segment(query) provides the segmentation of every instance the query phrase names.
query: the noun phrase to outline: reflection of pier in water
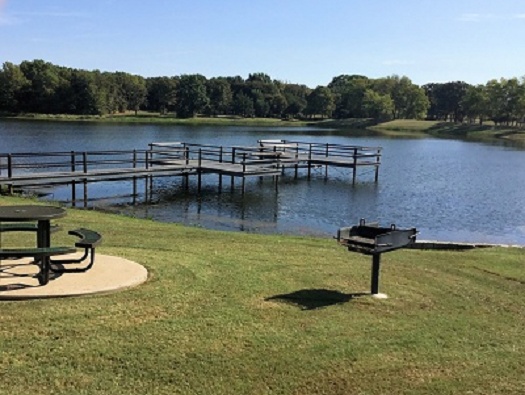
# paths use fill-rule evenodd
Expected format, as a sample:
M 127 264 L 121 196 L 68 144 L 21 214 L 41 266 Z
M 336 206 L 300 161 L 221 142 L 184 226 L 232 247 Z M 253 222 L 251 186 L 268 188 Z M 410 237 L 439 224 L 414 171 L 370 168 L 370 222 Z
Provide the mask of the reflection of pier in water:
M 324 169 L 324 178 L 328 179 L 330 167 L 351 169 L 352 184 L 356 183 L 359 168 L 371 168 L 374 172 L 374 180 L 377 184 L 381 159 L 381 148 L 324 143 L 314 143 L 280 140 L 259 140 L 258 145 L 253 147 L 231 147 L 175 142 L 149 144 L 148 150 L 119 151 L 24 153 L 0 154 L 0 188 L 11 192 L 16 188 L 27 189 L 69 185 L 71 192 L 71 199 L 65 202 L 75 206 L 81 201 L 86 208 L 89 202 L 94 200 L 88 198 L 88 184 L 102 182 L 132 181 L 133 192 L 129 195 L 120 195 L 119 198 L 131 197 L 133 204 L 137 203 L 139 179 L 144 181 L 144 202 L 151 201 L 153 192 L 153 179 L 160 177 L 181 177 L 184 188 L 188 189 L 190 177 L 196 177 L 198 195 L 202 193 L 202 181 L 204 176 L 212 174 L 218 175 L 218 193 L 223 191 L 224 177 L 229 177 L 231 191 L 236 190 L 235 179 L 240 179 L 241 183 L 240 190 L 245 193 L 246 179 L 253 177 L 259 178 L 268 177 L 273 178 L 275 189 L 278 185 L 279 177 L 287 171 L 292 171 L 295 179 L 299 178 L 299 169 L 305 169 L 307 180 L 311 178 L 313 169 Z M 77 188 L 80 184 L 83 189 L 83 199 L 77 199 Z

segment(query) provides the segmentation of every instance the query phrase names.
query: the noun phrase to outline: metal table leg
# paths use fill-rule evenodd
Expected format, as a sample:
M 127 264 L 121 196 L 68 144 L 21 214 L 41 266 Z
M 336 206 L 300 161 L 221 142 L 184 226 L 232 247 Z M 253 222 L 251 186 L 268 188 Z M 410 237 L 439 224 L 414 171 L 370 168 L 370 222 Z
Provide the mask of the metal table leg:
M 42 248 L 50 248 L 50 220 L 38 220 L 37 239 L 37 247 Z M 38 280 L 40 285 L 45 285 L 49 282 L 50 266 L 50 256 L 43 256 L 37 260 L 40 266 L 40 272 L 38 275 Z

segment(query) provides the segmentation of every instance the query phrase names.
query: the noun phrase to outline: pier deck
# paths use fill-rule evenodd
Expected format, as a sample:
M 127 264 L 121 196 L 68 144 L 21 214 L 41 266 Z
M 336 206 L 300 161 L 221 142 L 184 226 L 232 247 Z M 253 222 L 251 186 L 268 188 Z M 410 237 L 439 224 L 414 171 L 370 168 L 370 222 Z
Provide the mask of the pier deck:
M 222 176 L 229 176 L 233 187 L 235 178 L 241 178 L 243 191 L 246 177 L 274 177 L 275 181 L 288 169 L 293 169 L 297 178 L 299 169 L 307 169 L 307 175 L 310 179 L 312 168 L 326 167 L 325 177 L 328 177 L 328 167 L 352 168 L 352 182 L 356 183 L 357 169 L 363 167 L 372 167 L 375 171 L 375 182 L 377 182 L 381 156 L 381 147 L 364 147 L 334 144 L 307 143 L 282 140 L 259 140 L 257 146 L 249 147 L 231 147 L 175 142 L 149 144 L 149 149 L 125 151 L 69 152 L 26 153 L 0 154 L 0 190 L 38 186 L 64 185 L 71 184 L 73 199 L 75 184 L 82 183 L 86 189 L 88 183 L 106 181 L 147 179 L 151 180 L 155 177 L 182 177 L 197 176 L 199 192 L 201 185 L 201 177 L 205 174 L 219 174 L 219 189 L 222 185 Z

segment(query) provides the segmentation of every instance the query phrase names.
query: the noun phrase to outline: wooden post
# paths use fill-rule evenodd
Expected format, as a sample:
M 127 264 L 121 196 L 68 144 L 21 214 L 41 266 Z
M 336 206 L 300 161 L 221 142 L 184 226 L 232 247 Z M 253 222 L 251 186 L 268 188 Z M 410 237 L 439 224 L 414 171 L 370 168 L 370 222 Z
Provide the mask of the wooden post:
M 137 188 L 137 179 L 134 175 L 133 179 L 132 204 L 134 205 L 136 204 Z M 136 150 L 133 150 L 133 168 L 136 168 L 137 166 L 137 154 Z
M 12 155 L 8 153 L 7 160 L 8 174 L 8 178 L 12 178 L 13 174 L 12 163 Z M 8 184 L 8 192 L 11 196 L 14 192 L 13 184 Z
M 71 199 L 72 201 L 72 207 L 75 207 L 76 205 L 76 182 L 74 178 L 72 181 Z M 76 169 L 76 167 L 75 160 L 76 160 L 74 151 L 71 151 L 71 171 L 74 173 Z
M 375 183 L 378 183 L 379 170 L 380 162 L 380 158 L 381 150 L 378 150 L 377 153 L 376 162 L 375 177 Z
M 219 178 L 218 193 L 220 194 L 222 191 L 222 174 L 223 173 L 219 172 Z M 219 163 L 222 163 L 223 161 L 223 146 L 220 146 L 219 157 Z
M 185 163 L 187 167 L 189 164 L 189 148 L 188 146 L 184 146 L 184 153 Z M 184 176 L 184 186 L 186 191 L 190 190 L 189 189 L 189 175 L 187 172 Z
M 88 197 L 87 182 L 87 178 L 84 178 L 83 181 L 83 193 L 84 191 L 83 198 L 83 205 L 85 209 L 87 206 Z
M 312 149 L 312 145 L 310 142 L 309 146 L 308 161 L 307 165 L 308 171 L 307 176 L 308 180 L 310 180 L 311 174 L 311 167 Z
M 83 206 L 86 207 L 87 207 L 88 192 L 87 189 L 87 178 L 84 178 L 83 181 Z M 84 174 L 87 173 L 87 152 L 83 152 L 83 156 L 82 154 L 83 160 L 83 172 Z
M 356 183 L 357 169 L 357 148 L 354 148 L 353 153 L 353 169 L 352 184 L 354 184 Z
M 198 188 L 197 188 L 199 195 L 201 192 L 201 187 L 202 177 L 201 172 L 202 154 L 202 150 L 203 149 L 199 148 L 198 155 L 198 167 L 197 171 L 198 181 Z

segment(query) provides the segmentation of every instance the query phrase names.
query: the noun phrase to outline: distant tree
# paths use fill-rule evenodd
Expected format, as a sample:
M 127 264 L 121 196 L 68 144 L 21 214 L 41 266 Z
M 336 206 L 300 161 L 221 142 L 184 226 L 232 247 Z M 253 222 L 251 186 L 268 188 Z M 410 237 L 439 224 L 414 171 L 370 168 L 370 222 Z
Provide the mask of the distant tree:
M 146 105 L 148 110 L 152 111 L 156 111 L 162 114 L 171 111 L 175 111 L 176 95 L 178 80 L 176 77 L 155 77 L 146 79 L 147 95 Z
M 254 104 L 252 99 L 248 96 L 241 92 L 234 97 L 233 104 L 233 110 L 235 114 L 245 117 L 253 117 L 255 114 Z
M 312 90 L 305 85 L 293 84 L 285 84 L 282 89 L 282 93 L 286 100 L 287 106 L 284 111 L 284 115 L 288 117 L 297 117 L 301 116 L 305 109 L 307 104 L 306 98 Z
M 428 84 L 423 87 L 429 100 L 430 104 L 428 112 L 428 117 L 432 119 L 442 119 L 446 121 L 461 122 L 465 115 L 462 105 L 464 97 L 470 84 L 460 81 L 456 81 L 454 82 L 436 84 Z
M 24 89 L 30 85 L 30 81 L 26 78 L 20 69 L 20 67 L 9 62 L 4 62 L 0 74 L 0 111 L 19 112 L 22 108 L 20 103 L 21 93 Z
M 104 98 L 95 82 L 95 73 L 81 70 L 72 70 L 69 77 L 69 83 L 63 85 L 57 89 L 57 95 L 61 98 L 60 102 L 64 103 L 64 112 L 72 114 L 87 115 L 95 115 L 104 113 L 103 102 Z
M 228 114 L 232 111 L 233 97 L 231 86 L 227 79 L 222 77 L 214 78 L 207 81 L 207 90 L 209 98 L 209 111 L 210 115 Z
M 283 94 L 279 93 L 276 94 L 268 98 L 269 103 L 270 107 L 270 112 L 273 118 L 274 117 L 281 118 L 283 115 L 288 105 L 286 98 Z
M 331 117 L 333 111 L 335 107 L 334 98 L 331 90 L 327 87 L 322 86 L 318 86 L 308 95 L 307 100 L 307 106 L 305 112 L 311 116 L 320 115 L 322 118 L 327 117 Z
M 371 80 L 364 76 L 358 75 L 341 75 L 332 79 L 328 86 L 334 95 L 335 107 L 334 116 L 337 118 L 359 118 L 364 117 L 363 108 L 363 101 L 366 90 L 370 87 Z
M 35 60 L 31 61 L 23 61 L 20 65 L 20 69 L 26 78 L 30 83 L 23 86 L 20 95 L 20 102 L 22 111 L 41 113 L 55 113 L 59 112 L 59 107 L 56 95 L 56 90 L 60 83 L 59 68 L 48 62 L 41 60 Z
M 135 112 L 135 116 L 142 105 L 146 104 L 147 90 L 146 83 L 144 78 L 140 76 L 123 73 L 121 82 L 122 84 L 122 88 L 127 105 L 127 110 L 131 110 Z
M 477 119 L 480 125 L 483 125 L 484 120 L 489 116 L 489 100 L 486 88 L 484 85 L 478 85 L 476 86 L 469 86 L 466 91 L 462 99 L 461 106 L 463 109 L 465 114 L 469 119 L 472 124 Z
M 206 78 L 199 74 L 194 74 L 190 75 L 183 75 L 180 77 L 179 84 L 177 91 L 175 108 L 178 117 L 185 118 L 193 117 L 197 114 L 203 112 L 209 104 L 209 98 L 206 91 Z
M 510 124 L 522 120 L 525 114 L 525 89 L 524 84 L 519 82 L 515 77 L 509 80 L 501 78 L 500 80 L 492 80 L 487 83 L 486 88 L 488 99 L 488 108 L 489 118 L 497 124 L 505 123 Z
M 384 121 L 389 120 L 392 118 L 394 110 L 394 103 L 392 99 L 389 94 L 383 94 L 376 92 L 371 89 L 367 89 L 364 94 L 362 102 L 362 108 L 364 118 L 372 118 Z
M 388 83 L 392 85 L 392 91 L 390 94 L 394 104 L 394 111 L 393 115 L 394 119 L 400 118 L 403 119 L 420 119 L 425 117 L 429 106 L 429 102 L 424 90 L 417 85 L 413 84 L 411 80 L 405 76 L 401 77 L 394 75 L 386 78 L 393 80 Z

